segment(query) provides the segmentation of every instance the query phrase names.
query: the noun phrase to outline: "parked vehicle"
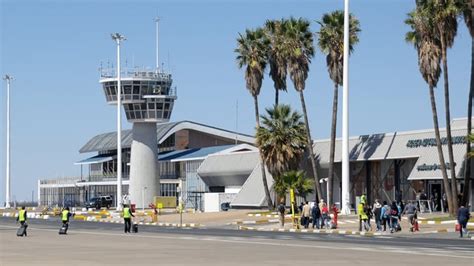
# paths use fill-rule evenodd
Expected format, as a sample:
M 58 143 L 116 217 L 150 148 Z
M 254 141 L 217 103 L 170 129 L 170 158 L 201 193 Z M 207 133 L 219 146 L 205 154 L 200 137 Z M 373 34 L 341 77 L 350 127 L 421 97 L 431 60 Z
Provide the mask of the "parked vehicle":
M 100 208 L 105 207 L 108 209 L 112 206 L 113 202 L 113 200 L 111 196 L 101 196 L 99 197 L 95 197 L 89 200 L 90 201 L 86 203 L 86 208 L 91 208 L 102 209 Z
M 230 208 L 230 204 L 229 202 L 225 202 L 221 204 L 221 210 L 226 211 L 228 211 L 231 207 Z

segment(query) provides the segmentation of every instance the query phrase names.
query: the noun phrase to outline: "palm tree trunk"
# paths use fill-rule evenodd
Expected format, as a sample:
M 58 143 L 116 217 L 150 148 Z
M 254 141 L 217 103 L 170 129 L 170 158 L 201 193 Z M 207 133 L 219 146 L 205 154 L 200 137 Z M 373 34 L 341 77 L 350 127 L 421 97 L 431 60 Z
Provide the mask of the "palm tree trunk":
M 333 102 L 332 119 L 331 132 L 330 155 L 329 167 L 328 184 L 328 206 L 331 206 L 331 204 L 333 200 L 333 189 L 334 167 L 335 148 L 336 134 L 337 120 L 338 92 L 338 84 L 334 82 L 334 91 Z
M 436 102 L 434 94 L 434 88 L 430 85 L 429 89 L 430 97 L 432 112 L 434 127 L 438 153 L 443 179 L 444 188 L 446 195 L 446 199 L 447 197 L 449 211 L 451 212 L 453 204 L 450 186 L 447 174 L 444 156 L 443 154 L 442 147 L 439 130 L 438 119 L 437 113 Z
M 268 207 L 269 210 L 273 210 L 273 206 L 272 201 L 269 190 L 266 176 L 264 160 L 263 159 L 262 153 L 263 152 L 259 151 L 260 156 L 260 160 L 262 179 L 263 183 L 265 192 L 266 199 Z M 258 101 L 257 96 L 254 96 L 254 101 L 256 124 L 256 129 L 258 130 L 260 126 L 259 117 Z
M 467 136 L 471 134 L 472 124 L 472 102 L 474 95 L 474 37 L 472 37 L 471 52 L 471 79 L 470 86 L 468 103 L 467 128 Z M 469 202 L 470 190 L 471 166 L 471 161 L 468 155 L 471 151 L 471 146 L 470 139 L 467 137 L 466 148 L 466 160 L 464 180 L 463 201 L 466 207 Z
M 458 196 L 457 190 L 455 165 L 453 153 L 452 143 L 451 124 L 450 111 L 449 88 L 448 70 L 447 61 L 447 49 L 445 41 L 444 32 L 440 30 L 441 34 L 442 53 L 443 69 L 444 88 L 445 104 L 446 128 L 447 137 L 447 141 L 449 161 L 450 168 L 451 182 L 453 209 L 450 209 L 450 214 L 453 215 L 457 214 L 458 202 L 457 196 Z
M 278 106 L 279 102 L 279 91 L 276 87 L 275 89 L 275 106 Z
M 315 185 L 316 198 L 316 202 L 320 202 L 319 201 L 322 197 L 321 191 L 319 183 L 319 177 L 317 171 L 314 153 L 312 143 L 310 132 L 309 124 L 306 107 L 303 93 L 303 89 L 299 92 L 300 94 L 300 98 L 305 121 L 306 129 L 307 143 L 307 147 L 309 151 L 310 156 L 310 160 L 314 178 L 315 182 L 314 187 Z

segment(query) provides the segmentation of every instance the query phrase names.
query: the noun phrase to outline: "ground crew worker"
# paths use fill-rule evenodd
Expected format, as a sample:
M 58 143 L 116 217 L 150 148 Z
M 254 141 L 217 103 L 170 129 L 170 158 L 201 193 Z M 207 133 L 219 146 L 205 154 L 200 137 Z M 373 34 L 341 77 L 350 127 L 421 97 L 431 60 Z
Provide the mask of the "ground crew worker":
M 25 224 L 27 219 L 27 212 L 24 205 L 23 207 L 22 205 L 21 210 L 19 210 L 19 215 L 18 213 L 17 221 L 19 221 L 22 227 L 25 227 L 24 236 L 27 236 L 27 233 Z
M 359 231 L 362 231 L 362 225 L 364 225 L 364 229 L 367 230 L 368 224 L 367 226 L 368 216 L 365 211 L 365 201 L 361 201 L 358 205 L 357 211 L 359 216 Z
M 63 209 L 62 214 L 61 221 L 62 219 L 63 226 L 67 226 L 67 225 L 69 221 L 70 216 L 72 216 L 72 215 L 69 210 L 69 207 L 65 207 L 67 208 Z
M 124 229 L 125 233 L 132 233 L 130 232 L 131 228 L 131 217 L 135 217 L 134 216 L 127 204 L 124 204 L 123 212 L 124 224 L 125 228 Z

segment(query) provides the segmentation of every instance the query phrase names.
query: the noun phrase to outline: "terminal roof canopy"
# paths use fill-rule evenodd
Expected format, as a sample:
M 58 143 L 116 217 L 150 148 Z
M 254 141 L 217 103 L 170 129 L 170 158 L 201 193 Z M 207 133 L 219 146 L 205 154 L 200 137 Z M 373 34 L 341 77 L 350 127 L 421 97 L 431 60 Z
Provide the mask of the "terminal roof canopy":
M 115 154 L 101 154 L 99 155 L 95 156 L 73 163 L 76 165 L 85 165 L 99 163 L 115 160 L 116 156 Z
M 157 139 L 160 144 L 170 136 L 180 130 L 193 130 L 217 136 L 231 140 L 239 140 L 237 141 L 253 144 L 254 142 L 254 137 L 248 135 L 230 131 L 206 125 L 190 121 L 183 121 L 179 122 L 175 122 L 161 123 L 157 124 Z M 91 139 L 80 149 L 80 153 L 94 152 L 111 150 L 115 150 L 117 147 L 117 136 L 116 132 L 110 132 L 95 136 Z M 130 148 L 132 143 L 132 130 L 122 130 L 122 148 Z
M 349 143 L 350 161 L 354 162 L 405 159 L 411 159 L 416 160 L 416 164 L 409 176 L 408 180 L 437 179 L 442 178 L 436 144 L 434 130 L 425 130 L 365 135 L 350 138 Z M 453 152 L 457 177 L 460 178 L 463 174 L 464 160 L 466 152 L 466 120 L 454 120 L 452 129 L 453 145 Z M 329 165 L 329 158 L 330 140 L 319 140 L 314 142 L 313 148 L 316 156 L 323 167 Z M 446 162 L 449 162 L 448 151 L 446 144 L 446 128 L 440 128 L 440 132 L 444 155 Z M 335 155 L 335 163 L 341 162 L 341 150 L 342 140 L 336 140 Z M 451 178 L 449 171 L 448 172 L 449 179 Z

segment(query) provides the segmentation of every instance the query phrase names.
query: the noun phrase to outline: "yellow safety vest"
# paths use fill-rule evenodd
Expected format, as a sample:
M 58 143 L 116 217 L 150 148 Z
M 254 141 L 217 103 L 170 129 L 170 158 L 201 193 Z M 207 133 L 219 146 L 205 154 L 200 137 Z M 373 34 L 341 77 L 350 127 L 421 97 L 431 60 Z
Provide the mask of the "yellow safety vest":
M 19 221 L 22 222 L 26 220 L 25 214 L 26 212 L 26 210 L 20 210 L 19 213 Z
M 127 207 L 123 209 L 123 218 L 131 218 L 129 210 L 129 208 Z
M 69 212 L 68 210 L 63 210 L 62 213 L 62 221 L 66 221 L 68 220 L 68 216 Z
M 368 217 L 366 213 L 364 211 L 364 206 L 361 202 L 358 206 L 358 212 L 360 219 L 364 220 L 367 219 L 368 219 Z

